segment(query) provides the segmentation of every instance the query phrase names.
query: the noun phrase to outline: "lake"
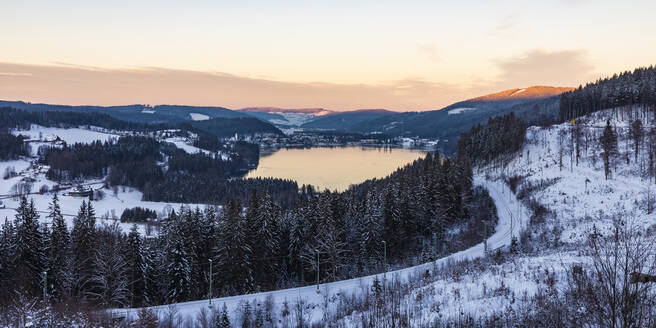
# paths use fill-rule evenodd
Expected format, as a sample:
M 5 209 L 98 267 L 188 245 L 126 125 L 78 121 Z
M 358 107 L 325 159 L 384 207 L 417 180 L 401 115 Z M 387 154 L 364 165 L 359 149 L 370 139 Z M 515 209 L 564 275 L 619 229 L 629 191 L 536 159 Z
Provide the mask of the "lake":
M 394 148 L 352 147 L 321 147 L 300 149 L 296 148 L 277 150 L 271 153 L 263 153 L 258 167 L 247 174 L 246 178 L 263 177 L 270 177 L 296 180 L 299 186 L 310 184 L 322 190 L 326 188 L 333 190 L 344 191 L 352 184 L 356 184 L 372 178 L 380 178 L 385 177 L 397 169 L 417 159 L 425 156 L 426 151 L 418 149 Z

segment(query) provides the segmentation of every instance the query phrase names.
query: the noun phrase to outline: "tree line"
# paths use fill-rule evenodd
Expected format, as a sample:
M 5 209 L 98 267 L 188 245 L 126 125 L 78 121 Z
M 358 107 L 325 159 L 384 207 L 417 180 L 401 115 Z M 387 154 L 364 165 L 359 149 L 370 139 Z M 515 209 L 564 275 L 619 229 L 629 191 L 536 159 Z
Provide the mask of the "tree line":
M 19 158 L 21 156 L 30 156 L 30 148 L 28 144 L 24 142 L 21 137 L 10 134 L 4 133 L 0 133 L 0 160 L 6 161 L 7 160 L 11 160 Z
M 628 71 L 598 80 L 593 83 L 589 83 L 575 90 L 562 94 L 560 98 L 559 117 L 560 122 L 568 121 L 604 109 L 624 107 L 638 105 L 646 112 L 648 111 L 653 112 L 656 110 L 656 68 L 652 66 L 635 69 L 633 72 Z
M 461 156 L 466 156 L 475 164 L 486 164 L 501 157 L 511 155 L 520 150 L 524 143 L 527 124 L 512 112 L 506 115 L 490 118 L 485 126 L 478 124 L 474 126 L 466 133 L 462 134 L 458 142 L 458 154 Z

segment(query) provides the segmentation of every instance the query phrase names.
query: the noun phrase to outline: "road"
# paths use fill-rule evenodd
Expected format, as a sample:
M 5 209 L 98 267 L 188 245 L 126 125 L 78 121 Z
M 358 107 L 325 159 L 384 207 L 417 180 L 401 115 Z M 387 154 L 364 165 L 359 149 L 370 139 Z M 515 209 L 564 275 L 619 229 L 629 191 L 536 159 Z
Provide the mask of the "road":
M 271 294 L 276 304 L 281 304 L 285 300 L 290 301 L 290 307 L 299 300 L 303 300 L 306 304 L 317 305 L 308 307 L 308 319 L 314 322 L 320 321 L 323 314 L 321 305 L 326 297 L 330 298 L 342 292 L 353 292 L 370 286 L 377 275 L 381 280 L 384 274 L 379 274 L 322 284 L 318 294 L 316 285 L 274 291 L 217 298 L 212 299 L 212 305 L 222 307 L 225 303 L 231 316 L 239 306 L 240 302 L 257 299 L 262 301 Z M 499 219 L 494 234 L 487 239 L 489 250 L 494 250 L 510 245 L 512 236 L 519 238 L 521 228 L 527 226 L 529 218 L 529 210 L 522 205 L 503 182 L 486 180 L 477 175 L 474 180 L 474 185 L 486 187 L 496 206 Z M 420 274 L 433 268 L 435 264 L 440 265 L 446 265 L 455 261 L 470 260 L 484 256 L 484 244 L 481 243 L 470 248 L 450 255 L 436 261 L 385 273 L 387 278 L 405 281 L 413 274 Z M 178 314 L 195 318 L 201 308 L 209 306 L 209 300 L 202 300 L 174 304 Z M 136 318 L 139 309 L 114 309 L 110 311 L 116 315 Z M 150 307 L 163 319 L 169 310 L 170 305 L 163 305 Z

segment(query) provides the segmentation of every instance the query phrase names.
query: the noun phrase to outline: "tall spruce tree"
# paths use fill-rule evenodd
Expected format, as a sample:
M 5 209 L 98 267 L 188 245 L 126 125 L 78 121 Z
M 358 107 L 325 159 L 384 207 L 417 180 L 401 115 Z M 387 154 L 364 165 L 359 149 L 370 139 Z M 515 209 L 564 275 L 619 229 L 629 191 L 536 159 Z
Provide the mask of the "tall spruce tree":
M 90 291 L 89 281 L 93 272 L 93 265 L 94 251 L 97 247 L 96 242 L 95 216 L 90 204 L 83 201 L 77 215 L 74 219 L 71 235 L 72 267 L 73 280 L 72 278 L 73 295 L 81 296 Z
M 16 256 L 17 272 L 20 273 L 17 278 L 18 285 L 25 291 L 33 295 L 38 295 L 41 290 L 42 282 L 44 278 L 44 273 L 46 269 L 46 258 L 44 238 L 39 228 L 38 217 L 35 208 L 33 200 L 28 203 L 26 198 L 22 196 L 16 216 Z
M 610 120 L 607 120 L 606 125 L 602 134 L 600 141 L 602 147 L 603 153 L 602 153 L 604 164 L 605 174 L 605 178 L 608 179 L 611 174 L 611 160 L 615 155 L 617 151 L 617 136 L 614 130 L 610 124 Z
M 70 272 L 71 240 L 70 235 L 61 211 L 57 194 L 54 192 L 49 209 L 48 220 L 52 225 L 49 241 L 49 253 L 48 260 L 49 264 L 48 277 L 48 285 L 51 286 L 50 293 L 55 300 L 59 299 L 70 292 L 71 275 Z
M 230 200 L 224 209 L 220 224 L 218 246 L 215 253 L 215 258 L 214 262 L 217 268 L 215 272 L 218 281 L 222 283 L 224 291 L 232 294 L 249 292 L 253 290 L 253 281 L 252 250 L 246 239 L 247 227 L 244 219 L 241 214 L 242 210 L 241 203 L 237 200 Z

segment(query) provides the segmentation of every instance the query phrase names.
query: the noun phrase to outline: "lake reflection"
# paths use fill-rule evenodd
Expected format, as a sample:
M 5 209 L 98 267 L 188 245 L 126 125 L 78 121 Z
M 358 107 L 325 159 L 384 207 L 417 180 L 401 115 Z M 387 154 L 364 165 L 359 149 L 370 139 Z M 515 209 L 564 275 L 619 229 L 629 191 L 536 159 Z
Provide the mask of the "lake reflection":
M 246 176 L 247 178 L 258 177 L 270 177 L 290 179 L 297 181 L 299 185 L 308 184 L 324 189 L 343 191 L 350 185 L 359 183 L 371 178 L 381 178 L 388 175 L 398 168 L 413 161 L 418 158 L 425 156 L 426 151 L 415 149 L 390 148 L 348 147 L 337 147 L 333 148 L 319 147 L 307 149 L 281 149 L 269 154 L 263 153 L 257 169 L 250 171 Z

